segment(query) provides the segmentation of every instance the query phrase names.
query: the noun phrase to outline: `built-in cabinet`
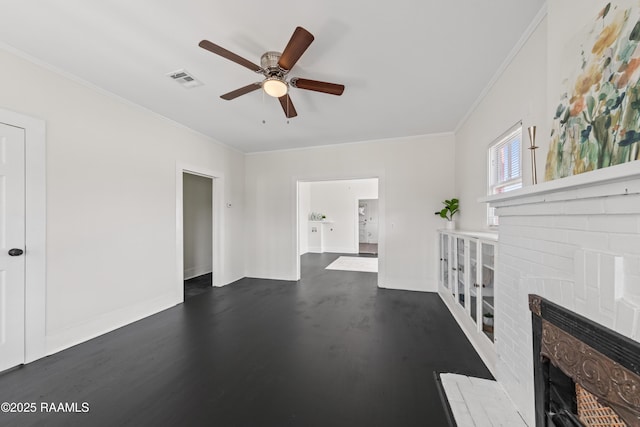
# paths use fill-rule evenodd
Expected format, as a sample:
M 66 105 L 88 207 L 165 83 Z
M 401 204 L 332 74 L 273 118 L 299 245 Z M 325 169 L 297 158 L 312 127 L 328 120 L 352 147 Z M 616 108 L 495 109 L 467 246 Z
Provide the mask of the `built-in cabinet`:
M 476 348 L 486 361 L 490 361 L 495 354 L 493 347 L 494 341 L 494 318 L 495 314 L 494 291 L 494 282 L 497 251 L 497 235 L 490 233 L 479 233 L 459 231 L 443 230 L 438 233 L 439 257 L 439 291 L 443 299 L 456 319 Z

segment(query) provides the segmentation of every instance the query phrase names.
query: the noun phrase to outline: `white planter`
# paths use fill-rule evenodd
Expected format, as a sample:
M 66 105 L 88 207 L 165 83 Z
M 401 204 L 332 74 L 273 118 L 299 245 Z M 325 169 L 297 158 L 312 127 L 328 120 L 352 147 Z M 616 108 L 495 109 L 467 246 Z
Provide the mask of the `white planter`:
M 452 221 L 446 221 L 446 226 L 444 227 L 448 230 L 455 230 L 456 228 L 456 224 L 455 220 L 450 220 Z

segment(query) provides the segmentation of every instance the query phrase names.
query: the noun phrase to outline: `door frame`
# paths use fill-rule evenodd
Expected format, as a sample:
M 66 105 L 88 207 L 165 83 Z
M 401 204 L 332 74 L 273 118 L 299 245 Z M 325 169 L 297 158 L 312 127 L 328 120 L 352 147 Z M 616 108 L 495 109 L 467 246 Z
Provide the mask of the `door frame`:
M 212 179 L 212 185 L 212 270 L 212 286 L 218 287 L 224 285 L 224 235 L 224 174 L 199 166 L 177 163 L 176 168 L 176 278 L 175 291 L 178 302 L 184 302 L 184 240 L 183 217 L 184 208 L 183 189 L 183 174 L 186 173 Z
M 24 363 L 28 363 L 46 356 L 46 142 L 46 125 L 44 120 L 39 119 L 4 109 L 0 109 L 0 122 L 12 126 L 24 129 L 25 133 L 25 282 L 25 316 Z
M 300 240 L 300 224 L 299 209 L 300 189 L 299 182 L 341 181 L 365 179 L 378 179 L 378 265 L 377 286 L 384 289 L 386 281 L 386 227 L 385 223 L 386 219 L 386 193 L 385 189 L 386 181 L 385 171 L 373 171 L 368 173 L 341 176 L 334 174 L 310 176 L 294 176 L 291 180 L 291 188 L 293 203 L 291 215 L 294 219 L 295 231 L 292 235 L 292 246 L 295 251 L 295 280 L 300 281 L 301 277 L 300 256 L 299 252 Z
M 356 241 L 357 239 L 357 243 L 358 253 L 359 251 L 359 246 L 360 242 L 359 237 L 359 202 L 362 201 L 370 201 L 374 200 L 378 201 L 378 206 L 379 204 L 379 199 L 373 199 L 369 198 L 363 199 L 358 198 L 357 200 L 356 198 L 356 220 L 357 236 Z M 378 218 L 378 224 L 375 231 L 379 233 L 379 215 Z M 378 208 L 379 210 L 379 205 Z

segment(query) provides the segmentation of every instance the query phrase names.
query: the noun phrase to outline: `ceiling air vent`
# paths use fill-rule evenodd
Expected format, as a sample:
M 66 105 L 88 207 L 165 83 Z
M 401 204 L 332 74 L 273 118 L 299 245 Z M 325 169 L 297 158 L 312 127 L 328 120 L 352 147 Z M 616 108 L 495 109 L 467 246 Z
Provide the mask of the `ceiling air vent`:
M 170 78 L 177 82 L 186 88 L 190 88 L 203 85 L 203 83 L 197 79 L 187 71 L 183 69 L 181 69 L 167 74 Z

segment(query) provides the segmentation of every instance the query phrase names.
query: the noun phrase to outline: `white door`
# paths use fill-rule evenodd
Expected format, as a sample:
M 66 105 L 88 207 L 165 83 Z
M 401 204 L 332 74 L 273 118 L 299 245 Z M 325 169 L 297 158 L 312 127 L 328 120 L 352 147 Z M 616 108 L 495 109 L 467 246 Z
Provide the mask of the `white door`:
M 25 348 L 25 257 L 22 253 L 25 249 L 25 138 L 23 129 L 0 123 L 0 372 L 24 362 Z

